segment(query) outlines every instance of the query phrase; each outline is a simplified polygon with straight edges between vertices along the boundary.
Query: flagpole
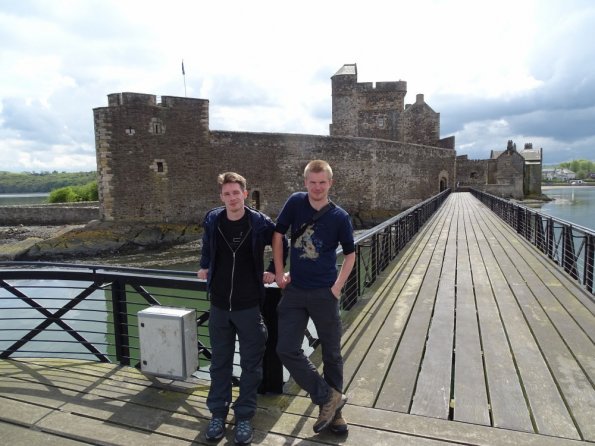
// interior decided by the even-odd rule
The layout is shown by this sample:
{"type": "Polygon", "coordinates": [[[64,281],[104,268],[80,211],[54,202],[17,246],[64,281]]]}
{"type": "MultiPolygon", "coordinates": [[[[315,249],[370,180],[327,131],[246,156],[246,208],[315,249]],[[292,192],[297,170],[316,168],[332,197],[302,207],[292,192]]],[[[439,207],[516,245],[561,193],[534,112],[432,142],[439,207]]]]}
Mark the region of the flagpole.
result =
{"type": "Polygon", "coordinates": [[[184,87],[185,97],[187,97],[186,87],[185,76],[184,62],[182,58],[182,71],[184,83],[184,87]]]}

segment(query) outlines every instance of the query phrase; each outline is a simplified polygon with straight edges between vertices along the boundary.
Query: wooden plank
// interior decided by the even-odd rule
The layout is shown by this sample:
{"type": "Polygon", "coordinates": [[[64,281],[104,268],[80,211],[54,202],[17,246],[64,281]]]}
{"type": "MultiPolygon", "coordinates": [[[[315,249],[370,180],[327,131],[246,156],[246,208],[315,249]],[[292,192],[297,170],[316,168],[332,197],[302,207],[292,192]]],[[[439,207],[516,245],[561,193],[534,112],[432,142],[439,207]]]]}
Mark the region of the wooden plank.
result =
{"type": "Polygon", "coordinates": [[[362,358],[357,362],[358,368],[348,375],[353,376],[348,387],[348,395],[352,403],[364,406],[372,407],[380,394],[384,380],[384,374],[389,368],[399,343],[400,338],[409,318],[416,297],[423,280],[423,274],[431,256],[431,250],[427,248],[434,245],[439,233],[438,231],[431,231],[422,243],[418,243],[413,255],[409,257],[399,273],[391,277],[393,285],[382,297],[388,304],[382,306],[377,321],[375,331],[367,330],[357,339],[357,344],[349,345],[350,352],[346,362],[347,371],[354,361],[350,358],[362,358]],[[366,342],[371,334],[374,334],[372,342],[366,342]]]}
{"type": "MultiPolygon", "coordinates": [[[[440,275],[437,293],[425,350],[411,408],[410,413],[429,416],[448,420],[451,396],[451,381],[453,354],[454,320],[456,269],[456,258],[457,254],[456,239],[457,226],[456,219],[451,214],[450,225],[440,275]]],[[[456,216],[457,211],[455,207],[452,212],[456,216]]]]}
{"type": "Polygon", "coordinates": [[[511,230],[507,227],[498,226],[499,232],[504,238],[503,247],[506,251],[507,255],[518,271],[518,273],[524,280],[535,301],[531,301],[531,306],[541,307],[557,331],[579,362],[581,367],[587,375],[591,382],[595,382],[595,342],[589,336],[589,332],[595,334],[595,316],[575,298],[573,306],[567,299],[564,306],[554,293],[563,288],[561,282],[556,282],[554,278],[547,274],[544,268],[538,267],[543,265],[535,260],[537,255],[541,256],[540,252],[535,250],[523,239],[516,237],[509,237],[511,230]],[[586,326],[587,330],[582,329],[586,326]],[[553,286],[553,290],[549,288],[553,286]]]}
{"type": "Polygon", "coordinates": [[[57,436],[21,426],[0,422],[0,436],[4,445],[17,446],[23,445],[30,446],[40,445],[47,446],[87,446],[90,444],[86,442],[81,442],[65,438],[61,436],[57,436]]]}
{"type": "MultiPolygon", "coordinates": [[[[446,223],[442,228],[437,239],[433,250],[428,249],[424,254],[424,260],[416,265],[414,277],[423,278],[422,282],[407,283],[400,298],[409,300],[415,296],[412,312],[402,335],[401,340],[391,365],[386,375],[382,390],[374,407],[404,412],[409,411],[418,375],[432,311],[434,305],[448,232],[448,227],[446,223]],[[425,256],[431,255],[428,261],[425,256]]],[[[445,220],[450,213],[440,215],[445,220]]]]}
{"type": "MultiPolygon", "coordinates": [[[[557,419],[559,423],[555,428],[560,430],[556,434],[568,436],[570,429],[576,429],[573,420],[577,423],[584,438],[590,441],[595,441],[595,390],[585,373],[546,312],[532,292],[531,287],[538,288],[539,278],[523,267],[523,262],[515,252],[505,235],[511,233],[510,229],[500,225],[494,225],[494,220],[488,220],[492,223],[491,230],[500,237],[501,246],[493,247],[497,259],[502,266],[502,270],[535,337],[554,377],[572,414],[564,415],[563,410],[559,407],[557,419]],[[521,276],[519,268],[524,272],[526,276],[521,276]]],[[[566,334],[571,339],[568,330],[566,326],[566,334]]],[[[552,428],[550,421],[548,429],[552,428]]],[[[577,328],[578,333],[582,334],[577,328]]]]}
{"type": "MultiPolygon", "coordinates": [[[[504,429],[495,429],[491,427],[434,418],[378,409],[374,409],[348,404],[343,411],[350,425],[350,433],[348,438],[343,438],[344,444],[359,444],[352,441],[351,429],[360,426],[387,433],[395,432],[425,438],[434,439],[459,445],[476,446],[579,446],[587,446],[586,442],[504,429]]],[[[283,409],[285,413],[302,414],[309,410],[310,404],[308,400],[303,398],[294,398],[288,407],[283,409]]],[[[275,396],[268,405],[275,407],[275,396]]],[[[335,442],[341,442],[340,438],[335,438],[335,442]]],[[[365,439],[363,444],[377,444],[373,442],[365,443],[365,439]]]]}
{"type": "Polygon", "coordinates": [[[485,366],[485,377],[488,388],[492,423],[494,427],[533,432],[533,426],[528,408],[502,321],[486,269],[485,260],[481,256],[479,244],[487,244],[481,231],[477,231],[470,218],[474,208],[470,207],[469,212],[465,213],[468,248],[475,292],[485,366]]]}
{"type": "MultiPolygon", "coordinates": [[[[349,405],[344,411],[350,422],[354,424],[364,423],[371,428],[381,431],[394,431],[426,438],[435,438],[458,445],[477,446],[584,446],[592,445],[585,442],[516,431],[504,429],[495,429],[491,427],[414,415],[376,409],[370,409],[349,405]]],[[[351,432],[345,444],[351,444],[351,432]]],[[[363,444],[375,444],[364,440],[363,444]]],[[[391,443],[396,446],[401,443],[391,443]]]]}
{"type": "Polygon", "coordinates": [[[476,306],[467,239],[473,233],[465,216],[470,210],[467,202],[461,201],[457,236],[456,287],[456,327],[455,350],[454,401],[454,419],[475,424],[491,425],[485,377],[476,306]]]}
{"type": "Polygon", "coordinates": [[[503,267],[509,270],[514,268],[501,264],[507,261],[502,254],[501,242],[492,233],[489,226],[481,217],[487,209],[479,207],[477,212],[473,212],[472,221],[476,228],[476,235],[480,230],[485,238],[480,243],[480,249],[505,327],[525,392],[533,419],[538,432],[545,434],[569,438],[580,438],[578,433],[564,403],[563,399],[543,357],[539,345],[536,341],[512,292],[503,267]]]}
{"type": "MultiPolygon", "coordinates": [[[[114,392],[115,399],[111,398],[108,391],[101,384],[90,388],[90,393],[81,392],[76,372],[70,372],[71,376],[67,380],[68,371],[63,369],[59,384],[65,387],[70,381],[73,390],[60,389],[59,410],[47,408],[29,421],[38,430],[95,444],[127,445],[136,443],[162,445],[210,444],[202,438],[209,418],[204,418],[202,413],[196,413],[194,405],[179,408],[172,413],[169,401],[172,396],[163,395],[163,390],[149,387],[127,400],[119,399],[120,391],[114,392]]],[[[311,430],[317,416],[308,399],[297,397],[307,409],[298,415],[274,409],[279,404],[271,405],[271,410],[260,410],[254,421],[256,443],[265,445],[292,444],[309,445],[342,443],[345,439],[329,433],[315,436],[311,430]]],[[[437,446],[451,444],[437,439],[426,439],[398,432],[387,432],[356,425],[351,427],[349,437],[353,441],[370,441],[374,444],[387,445],[393,444],[437,446]]],[[[27,400],[0,398],[1,413],[10,412],[2,403],[23,408],[24,413],[33,414],[42,409],[36,405],[42,401],[36,394],[56,394],[49,383],[19,383],[20,377],[1,377],[13,382],[13,396],[27,400]],[[33,404],[26,401],[30,398],[36,400],[33,404]]],[[[230,439],[233,435],[233,425],[229,424],[226,437],[230,439]]],[[[278,397],[267,402],[278,402],[278,397]]]]}

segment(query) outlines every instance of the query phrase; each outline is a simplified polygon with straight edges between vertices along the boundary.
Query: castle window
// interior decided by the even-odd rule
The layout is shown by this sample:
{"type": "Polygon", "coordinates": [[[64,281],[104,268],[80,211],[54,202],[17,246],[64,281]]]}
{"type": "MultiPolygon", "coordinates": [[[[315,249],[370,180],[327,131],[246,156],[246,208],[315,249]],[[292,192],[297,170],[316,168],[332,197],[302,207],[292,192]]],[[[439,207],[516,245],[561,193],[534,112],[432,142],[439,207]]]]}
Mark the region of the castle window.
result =
{"type": "Polygon", "coordinates": [[[125,132],[128,136],[133,136],[135,133],[135,129],[131,127],[130,127],[126,129],[125,132]]]}
{"type": "Polygon", "coordinates": [[[474,171],[470,173],[470,178],[473,179],[478,179],[478,173],[474,171]]]}
{"type": "Polygon", "coordinates": [[[167,164],[164,159],[155,159],[149,167],[152,170],[157,174],[161,176],[167,176],[168,171],[168,167],[167,164]]]}
{"type": "Polygon", "coordinates": [[[384,128],[385,124],[385,120],[384,117],[378,117],[377,120],[377,126],[380,128],[384,128]]]}
{"type": "Polygon", "coordinates": [[[150,124],[149,127],[149,133],[156,134],[154,135],[164,134],[165,132],[165,126],[160,118],[151,118],[150,124]]]}
{"type": "Polygon", "coordinates": [[[260,191],[256,190],[254,190],[251,195],[251,201],[252,207],[258,210],[260,210],[261,203],[260,196],[260,191]]]}

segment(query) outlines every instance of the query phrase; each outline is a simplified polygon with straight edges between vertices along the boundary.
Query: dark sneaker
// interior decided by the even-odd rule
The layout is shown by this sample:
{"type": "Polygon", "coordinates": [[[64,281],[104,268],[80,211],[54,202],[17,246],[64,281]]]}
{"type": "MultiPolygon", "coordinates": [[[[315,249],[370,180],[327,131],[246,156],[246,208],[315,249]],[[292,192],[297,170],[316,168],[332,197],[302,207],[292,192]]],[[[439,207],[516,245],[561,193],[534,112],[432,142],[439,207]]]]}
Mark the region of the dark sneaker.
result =
{"type": "Polygon", "coordinates": [[[249,419],[245,420],[241,420],[236,423],[235,443],[237,445],[248,445],[252,442],[253,436],[253,428],[249,419]]]}
{"type": "Polygon", "coordinates": [[[219,440],[224,436],[225,430],[225,419],[218,417],[213,417],[210,421],[207,428],[205,435],[206,440],[211,441],[215,441],[219,440]]]}
{"type": "Polygon", "coordinates": [[[342,409],[347,401],[347,397],[333,388],[331,388],[329,401],[320,407],[319,417],[313,427],[314,432],[318,433],[325,429],[332,421],[337,411],[342,409]]]}
{"type": "Polygon", "coordinates": [[[342,411],[338,410],[330,424],[330,430],[334,433],[339,435],[344,434],[348,432],[348,425],[345,419],[342,415],[342,411]]]}

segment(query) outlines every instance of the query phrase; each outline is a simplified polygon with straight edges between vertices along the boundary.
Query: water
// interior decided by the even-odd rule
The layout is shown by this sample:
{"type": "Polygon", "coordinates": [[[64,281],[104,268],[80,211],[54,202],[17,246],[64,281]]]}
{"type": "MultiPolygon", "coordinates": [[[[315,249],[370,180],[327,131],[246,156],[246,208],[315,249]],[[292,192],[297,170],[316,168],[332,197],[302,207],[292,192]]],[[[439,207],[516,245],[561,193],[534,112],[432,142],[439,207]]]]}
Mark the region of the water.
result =
{"type": "Polygon", "coordinates": [[[38,204],[47,203],[49,193],[45,192],[46,193],[33,193],[11,194],[0,194],[0,206],[15,205],[23,205],[38,204]]]}
{"type": "Polygon", "coordinates": [[[542,192],[555,200],[543,204],[539,210],[544,213],[590,229],[595,231],[595,186],[579,186],[549,187],[542,187],[542,192]]]}

